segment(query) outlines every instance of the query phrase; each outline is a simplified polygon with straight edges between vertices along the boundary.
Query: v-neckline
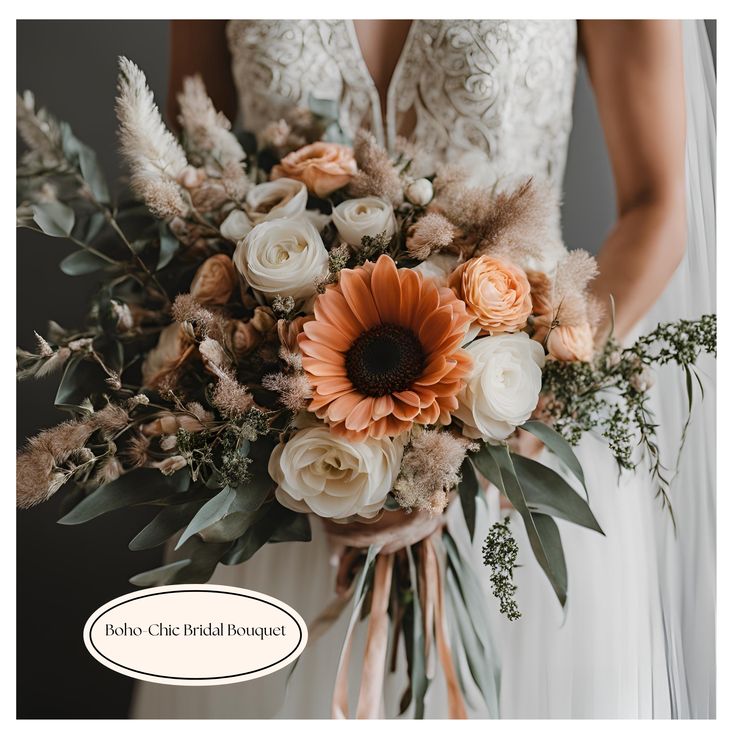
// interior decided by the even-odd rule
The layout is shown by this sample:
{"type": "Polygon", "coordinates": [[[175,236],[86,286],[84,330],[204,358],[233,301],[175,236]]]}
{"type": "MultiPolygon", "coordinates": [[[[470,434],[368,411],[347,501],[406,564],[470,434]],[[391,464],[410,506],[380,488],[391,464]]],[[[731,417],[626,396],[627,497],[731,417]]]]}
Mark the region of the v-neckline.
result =
{"type": "Polygon", "coordinates": [[[376,81],[369,70],[358,36],[354,20],[350,19],[345,21],[353,48],[362,72],[369,86],[372,108],[374,133],[381,143],[391,150],[393,146],[395,135],[395,88],[403,69],[404,61],[411,43],[417,24],[415,19],[411,20],[402,48],[395,66],[391,74],[386,95],[386,109],[384,113],[376,81]]]}

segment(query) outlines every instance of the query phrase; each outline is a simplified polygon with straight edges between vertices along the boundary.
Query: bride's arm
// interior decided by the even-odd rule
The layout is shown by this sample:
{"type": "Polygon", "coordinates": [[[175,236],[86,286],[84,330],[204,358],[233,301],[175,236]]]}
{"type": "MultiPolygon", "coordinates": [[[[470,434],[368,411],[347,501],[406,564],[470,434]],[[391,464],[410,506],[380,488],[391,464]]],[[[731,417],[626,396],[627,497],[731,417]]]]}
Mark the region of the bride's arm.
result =
{"type": "Polygon", "coordinates": [[[181,90],[184,77],[199,74],[204,81],[207,91],[217,110],[223,112],[233,123],[237,110],[237,95],[232,75],[230,55],[225,30],[226,20],[175,20],[170,23],[170,60],[169,83],[167,103],[167,116],[169,124],[174,128],[179,129],[177,121],[178,107],[176,96],[181,90]]]}
{"type": "Polygon", "coordinates": [[[685,208],[685,114],[680,21],[580,21],[580,34],[583,51],[596,97],[616,184],[618,220],[598,255],[600,274],[594,285],[596,293],[607,305],[612,294],[615,302],[617,336],[624,336],[650,308],[664,289],[684,254],[686,235],[685,208]]]}

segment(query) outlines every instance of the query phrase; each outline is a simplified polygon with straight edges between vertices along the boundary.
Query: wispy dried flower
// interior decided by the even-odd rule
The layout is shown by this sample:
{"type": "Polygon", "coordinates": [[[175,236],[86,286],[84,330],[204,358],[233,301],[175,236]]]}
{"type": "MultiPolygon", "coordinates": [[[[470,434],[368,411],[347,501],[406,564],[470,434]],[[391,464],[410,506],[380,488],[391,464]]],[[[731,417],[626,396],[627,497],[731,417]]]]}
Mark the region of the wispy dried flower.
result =
{"type": "Polygon", "coordinates": [[[98,464],[94,478],[94,482],[99,485],[109,483],[119,478],[123,471],[123,467],[119,459],[114,455],[109,455],[98,464]]]}
{"type": "Polygon", "coordinates": [[[235,161],[229,161],[223,165],[221,182],[227,194],[234,202],[240,202],[244,199],[249,187],[249,181],[241,164],[235,161]]]}
{"type": "Polygon", "coordinates": [[[598,267],[595,258],[586,251],[579,249],[568,252],[559,262],[554,277],[551,296],[552,310],[555,322],[564,326],[572,326],[577,325],[590,320],[589,307],[595,303],[588,299],[590,282],[598,275],[598,267]]]}
{"type": "Polygon", "coordinates": [[[25,91],[22,97],[17,94],[16,115],[16,124],[18,133],[29,150],[24,156],[24,161],[28,164],[39,164],[48,168],[54,168],[64,161],[61,143],[61,132],[57,121],[43,109],[36,111],[34,95],[29,91],[25,91]]]}
{"type": "Polygon", "coordinates": [[[61,347],[48,358],[38,369],[35,374],[35,378],[41,378],[52,373],[63,366],[71,354],[71,351],[66,347],[61,347]]]}
{"type": "Polygon", "coordinates": [[[207,94],[205,86],[200,75],[184,78],[182,91],[177,97],[180,108],[179,122],[181,123],[188,149],[196,155],[211,157],[222,166],[233,162],[237,163],[245,159],[245,153],[234,135],[230,132],[231,124],[224,114],[216,110],[212,101],[207,94]]]}
{"type": "Polygon", "coordinates": [[[40,357],[49,357],[53,355],[54,351],[46,340],[34,330],[34,334],[37,342],[38,353],[40,357]]]}
{"type": "Polygon", "coordinates": [[[281,403],[288,409],[294,413],[298,412],[305,408],[307,400],[312,397],[312,392],[310,383],[304,373],[297,373],[289,375],[284,373],[274,373],[265,376],[262,380],[263,387],[278,393],[281,403]]]}
{"type": "Polygon", "coordinates": [[[403,201],[403,188],[400,176],[385,149],[378,144],[373,136],[365,130],[361,130],[356,135],[354,143],[354,155],[359,171],[351,180],[348,191],[353,197],[375,196],[383,198],[397,208],[403,201]]]}
{"type": "Polygon", "coordinates": [[[458,232],[456,227],[443,215],[437,212],[428,212],[409,228],[406,246],[410,255],[419,260],[426,260],[433,252],[441,250],[451,245],[458,232]]]}
{"type": "Polygon", "coordinates": [[[212,403],[224,416],[230,419],[236,419],[243,416],[254,404],[253,397],[244,386],[243,386],[231,375],[226,374],[218,379],[211,397],[212,403]]]}
{"type": "Polygon", "coordinates": [[[144,467],[148,463],[149,455],[150,439],[142,434],[137,432],[128,439],[127,443],[120,454],[121,458],[125,464],[132,468],[144,467]]]}
{"type": "Polygon", "coordinates": [[[130,418],[126,410],[118,405],[110,403],[101,410],[94,413],[89,420],[94,427],[101,430],[105,434],[113,434],[126,428],[130,422],[130,418]]]}
{"type": "Polygon", "coordinates": [[[122,153],[130,168],[132,190],[159,216],[171,217],[175,214],[184,215],[188,209],[178,187],[177,181],[187,165],[185,153],[174,137],[164,124],[152,93],[148,87],[145,76],[137,66],[125,57],[120,57],[119,62],[120,71],[116,109],[120,126],[119,133],[122,153]]]}
{"type": "Polygon", "coordinates": [[[204,307],[190,294],[182,294],[177,296],[172,306],[172,316],[175,321],[181,323],[186,328],[187,324],[191,326],[191,338],[199,340],[210,338],[223,343],[227,330],[228,322],[220,313],[216,313],[204,307]]]}
{"type": "Polygon", "coordinates": [[[218,377],[231,368],[231,361],[220,343],[210,338],[206,338],[199,344],[199,351],[206,369],[218,377]]]}
{"type": "Polygon", "coordinates": [[[505,258],[523,266],[542,261],[554,260],[565,252],[559,236],[557,201],[551,189],[529,180],[512,191],[490,192],[487,188],[465,186],[461,175],[451,168],[446,168],[435,183],[437,195],[434,201],[446,217],[468,235],[472,235],[472,241],[476,244],[475,251],[466,255],[486,254],[505,258]]]}
{"type": "Polygon", "coordinates": [[[73,469],[63,467],[73,455],[80,452],[89,438],[96,429],[96,425],[88,419],[68,421],[46,430],[29,439],[25,447],[17,456],[17,505],[22,508],[28,508],[50,498],[69,478],[73,469]]]}
{"type": "Polygon", "coordinates": [[[438,430],[418,429],[413,432],[410,445],[403,455],[400,473],[394,487],[394,495],[397,501],[402,507],[423,509],[435,514],[441,513],[447,505],[450,493],[460,481],[460,467],[469,448],[473,446],[469,441],[450,432],[438,430]]]}

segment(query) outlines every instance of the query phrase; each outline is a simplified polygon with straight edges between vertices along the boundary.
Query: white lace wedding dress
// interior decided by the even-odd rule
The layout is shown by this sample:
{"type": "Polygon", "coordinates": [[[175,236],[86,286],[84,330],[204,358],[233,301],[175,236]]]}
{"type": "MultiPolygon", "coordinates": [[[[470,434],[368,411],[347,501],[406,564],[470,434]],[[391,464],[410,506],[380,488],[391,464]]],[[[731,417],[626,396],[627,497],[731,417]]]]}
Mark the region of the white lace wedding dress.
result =
{"type": "MultiPolygon", "coordinates": [[[[257,131],[292,105],[306,105],[310,96],[339,101],[340,124],[348,134],[366,126],[390,149],[400,134],[418,143],[439,161],[472,159],[485,179],[510,181],[531,175],[549,182],[560,194],[571,122],[576,63],[576,23],[572,21],[414,21],[390,85],[384,126],[378,93],[365,65],[352,22],[341,21],[230,21],[228,33],[245,128],[257,131]]],[[[686,665],[694,644],[682,645],[668,609],[676,606],[672,585],[663,593],[655,531],[663,522],[645,473],[619,475],[603,442],[588,436],[577,450],[586,473],[592,507],[606,537],[559,521],[567,558],[570,595],[563,611],[527,546],[522,524],[514,523],[521,564],[515,578],[522,618],[510,624],[496,612],[481,562],[480,541],[463,551],[475,562],[489,601],[486,610],[470,613],[493,618],[495,657],[487,666],[498,674],[498,707],[490,714],[479,703],[470,703],[470,714],[477,717],[661,717],[707,715],[708,707],[687,706],[687,678],[674,670],[672,651],[680,645],[679,669],[686,665]]],[[[307,648],[286,690],[285,671],[253,682],[217,687],[174,687],[142,683],[137,691],[132,715],[145,718],[329,718],[332,689],[346,620],[343,616],[323,638],[307,648]]],[[[332,597],[334,572],[329,563],[329,549],[318,525],[313,525],[314,542],[267,545],[246,565],[219,568],[212,582],[255,589],[287,601],[310,622],[332,597]]],[[[394,717],[406,681],[401,667],[386,680],[385,717],[394,717]]],[[[427,697],[427,717],[446,718],[445,690],[439,671],[427,697]]],[[[698,674],[712,675],[709,639],[698,674]]],[[[713,636],[706,617],[701,636],[713,636]]],[[[489,498],[489,509],[497,509],[497,498],[489,498]]],[[[450,524],[460,521],[454,508],[450,524]]],[[[499,515],[493,511],[480,525],[499,515]]],[[[546,454],[541,461],[555,464],[546,454]]]]}

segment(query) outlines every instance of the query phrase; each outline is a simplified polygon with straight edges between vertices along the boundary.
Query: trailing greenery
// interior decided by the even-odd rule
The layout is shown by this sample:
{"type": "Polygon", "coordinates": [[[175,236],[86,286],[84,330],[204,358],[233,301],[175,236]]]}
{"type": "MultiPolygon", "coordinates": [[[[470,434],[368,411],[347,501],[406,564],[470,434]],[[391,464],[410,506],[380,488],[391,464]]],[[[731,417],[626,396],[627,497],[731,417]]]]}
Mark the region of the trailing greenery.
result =
{"type": "Polygon", "coordinates": [[[500,611],[511,621],[518,620],[521,616],[514,595],[518,587],[513,584],[513,574],[519,550],[518,545],[509,528],[510,517],[506,517],[503,522],[497,522],[492,525],[487,535],[483,549],[483,563],[490,568],[490,579],[494,596],[499,599],[500,611]]]}
{"type": "Polygon", "coordinates": [[[547,361],[543,373],[542,407],[543,417],[572,445],[578,444],[585,432],[597,432],[605,438],[619,466],[623,469],[634,469],[637,463],[635,449],[641,445],[647,456],[651,475],[657,486],[657,494],[671,512],[667,490],[672,480],[662,462],[656,436],[656,424],[650,407],[648,390],[655,383],[651,368],[674,363],[684,371],[687,384],[689,409],[692,408],[693,380],[703,389],[695,365],[700,354],[716,354],[716,315],[705,315],[698,319],[659,324],[653,331],[639,338],[631,347],[623,348],[611,337],[598,357],[592,363],[547,361]]]}

